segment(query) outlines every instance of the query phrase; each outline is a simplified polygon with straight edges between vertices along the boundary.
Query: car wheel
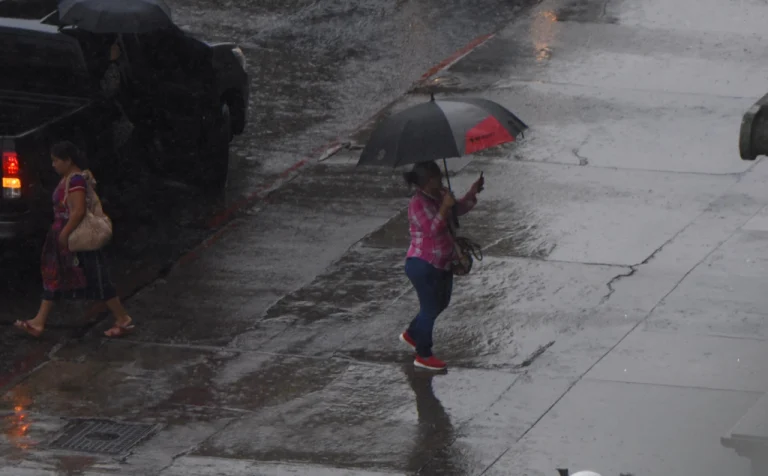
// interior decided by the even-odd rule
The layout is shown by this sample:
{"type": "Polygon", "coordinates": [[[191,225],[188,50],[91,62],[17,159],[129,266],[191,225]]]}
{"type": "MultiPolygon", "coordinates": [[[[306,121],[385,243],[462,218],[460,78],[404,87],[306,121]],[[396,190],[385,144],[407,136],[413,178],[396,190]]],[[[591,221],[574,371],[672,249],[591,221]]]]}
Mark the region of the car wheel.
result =
{"type": "Polygon", "coordinates": [[[208,147],[204,155],[201,170],[200,184],[204,189],[215,193],[223,190],[226,186],[228,177],[229,161],[229,152],[230,138],[232,134],[232,117],[230,109],[226,103],[222,103],[219,117],[211,132],[208,147]]]}
{"type": "Polygon", "coordinates": [[[246,118],[245,119],[246,110],[244,100],[240,95],[235,93],[229,97],[228,102],[232,116],[232,140],[236,134],[237,135],[244,133],[246,118]]]}

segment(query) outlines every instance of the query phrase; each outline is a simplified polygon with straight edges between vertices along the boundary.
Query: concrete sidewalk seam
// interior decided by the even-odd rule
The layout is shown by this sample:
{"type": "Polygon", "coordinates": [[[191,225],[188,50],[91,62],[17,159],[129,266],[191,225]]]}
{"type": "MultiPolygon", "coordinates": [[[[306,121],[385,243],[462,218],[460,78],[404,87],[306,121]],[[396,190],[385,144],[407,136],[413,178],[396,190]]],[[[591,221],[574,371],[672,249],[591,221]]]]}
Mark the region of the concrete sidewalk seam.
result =
{"type": "MultiPolygon", "coordinates": [[[[252,349],[247,349],[227,347],[147,342],[125,339],[119,341],[103,338],[103,345],[116,345],[123,343],[137,346],[206,351],[211,353],[218,352],[239,355],[257,355],[286,358],[293,358],[320,361],[334,360],[341,362],[358,364],[373,367],[399,367],[404,364],[411,361],[410,357],[404,361],[378,361],[358,359],[344,355],[337,350],[330,352],[325,355],[314,355],[290,353],[269,352],[252,349]]],[[[470,371],[479,370],[484,372],[502,375],[523,375],[528,370],[513,366],[501,368],[465,367],[453,365],[450,368],[462,371],[470,371]]],[[[70,359],[55,358],[50,361],[63,362],[75,362],[70,359]]],[[[403,355],[411,355],[407,351],[403,351],[403,355]]]]}
{"type": "MultiPolygon", "coordinates": [[[[625,341],[627,337],[648,320],[648,319],[663,301],[676,290],[679,286],[695,269],[725,243],[737,233],[739,228],[738,228],[721,241],[700,260],[687,271],[682,278],[680,278],[670,291],[665,294],[651,309],[644,318],[640,320],[622,337],[598,359],[580,376],[576,380],[549,410],[543,414],[537,422],[541,420],[574,386],[584,379],[586,375],[608,356],[612,352],[625,341]]],[[[757,215],[761,210],[757,210],[747,221],[757,215]]],[[[536,425],[534,424],[531,429],[536,425]]]]}
{"type": "Polygon", "coordinates": [[[172,456],[171,459],[167,465],[161,468],[157,471],[156,476],[161,476],[163,472],[173,467],[173,466],[179,458],[183,457],[188,455],[196,449],[200,447],[200,444],[194,445],[172,456]]]}
{"type": "MultiPolygon", "coordinates": [[[[630,271],[626,273],[618,275],[611,279],[607,284],[609,291],[607,295],[601,300],[600,305],[602,305],[609,301],[615,291],[614,285],[618,282],[624,279],[629,278],[635,275],[641,266],[649,264],[664,248],[675,240],[695,223],[699,218],[712,211],[712,204],[728,193],[731,189],[740,183],[737,181],[726,189],[723,193],[716,198],[694,218],[671,237],[657,248],[647,257],[639,263],[630,266],[630,271]]],[[[744,223],[747,223],[751,218],[760,213],[764,207],[758,211],[744,223]]],[[[710,254],[723,244],[719,243],[710,253],[710,254]]],[[[698,266],[698,262],[693,269],[698,266]]]]}
{"type": "MultiPolygon", "coordinates": [[[[696,268],[718,250],[721,246],[732,238],[742,227],[737,227],[725,238],[719,242],[703,257],[686,272],[675,284],[650,310],[643,319],[639,320],[624,336],[589,368],[579,379],[580,380],[611,352],[617,347],[632,333],[641,325],[647,321],[649,317],[653,314],[660,304],[664,302],[696,268]]],[[[647,258],[636,267],[646,264],[658,254],[666,245],[670,243],[684,231],[688,228],[700,217],[711,210],[711,203],[696,218],[689,223],[669,240],[663,244],[647,258]]],[[[760,213],[765,207],[764,205],[744,221],[745,224],[760,213]]],[[[737,182],[730,187],[722,194],[711,202],[713,203],[722,196],[727,193],[739,183],[737,182]]]]}
{"type": "Polygon", "coordinates": [[[10,389],[23,382],[37,371],[47,365],[52,360],[55,353],[61,349],[69,341],[69,337],[59,339],[57,343],[53,344],[46,349],[26,357],[32,357],[30,363],[34,365],[31,370],[25,369],[25,363],[22,358],[14,362],[14,367],[22,367],[19,369],[15,369],[0,382],[0,392],[5,392],[10,389]]]}
{"type": "MultiPolygon", "coordinates": [[[[651,309],[648,313],[633,326],[612,346],[601,356],[586,369],[582,375],[575,379],[547,410],[542,413],[539,417],[518,439],[516,443],[523,440],[551,411],[579,382],[585,380],[585,376],[610,354],[650,317],[662,302],[677,289],[682,282],[703,262],[708,258],[726,242],[732,238],[738,231],[741,227],[738,227],[724,239],[719,242],[700,260],[689,269],[677,282],[651,309]]],[[[701,216],[711,210],[712,204],[720,197],[724,195],[739,183],[738,181],[733,184],[722,194],[715,199],[693,220],[674,236],[678,236],[701,216]]],[[[502,458],[514,447],[510,446],[503,453],[481,472],[479,476],[483,476],[502,458]]],[[[662,245],[643,262],[648,261],[656,255],[658,251],[669,243],[674,237],[662,245]]],[[[749,217],[744,223],[746,223],[760,213],[765,207],[765,205],[749,217]]]]}
{"type": "MultiPolygon", "coordinates": [[[[747,336],[741,336],[731,335],[716,333],[700,333],[692,333],[686,334],[690,336],[705,337],[715,337],[717,338],[728,339],[750,341],[764,342],[768,341],[768,338],[761,337],[747,336]]],[[[643,332],[656,334],[667,335],[671,335],[679,333],[678,331],[670,331],[661,329],[657,329],[651,328],[643,331],[643,332]]]]}
{"type": "Polygon", "coordinates": [[[592,169],[624,171],[634,171],[646,173],[668,174],[673,175],[720,177],[728,177],[741,178],[747,175],[762,159],[755,160],[747,169],[741,172],[727,172],[723,173],[705,172],[695,172],[655,169],[650,169],[631,167],[626,167],[608,166],[587,164],[583,165],[573,162],[552,161],[547,159],[560,154],[560,152],[555,152],[546,159],[542,160],[520,159],[515,158],[511,159],[515,162],[527,164],[538,164],[547,166],[572,167],[576,168],[585,167],[592,169]]]}
{"type": "MultiPolygon", "coordinates": [[[[346,474],[359,469],[355,467],[351,468],[341,468],[334,466],[309,462],[292,461],[287,464],[294,468],[308,471],[301,473],[297,473],[290,469],[290,474],[298,474],[312,476],[311,470],[319,468],[338,471],[340,470],[346,474]]],[[[238,459],[238,461],[243,463],[261,467],[273,466],[277,467],[286,465],[283,461],[271,460],[238,459]]],[[[385,467],[380,467],[374,466],[372,467],[367,467],[363,470],[367,474],[371,471],[375,471],[378,476],[388,475],[397,476],[406,476],[402,471],[393,471],[385,467]]],[[[194,456],[189,457],[193,459],[200,459],[220,461],[223,463],[231,461],[231,459],[218,456],[194,456]]],[[[156,476],[162,476],[169,468],[165,468],[156,476]]],[[[289,473],[280,473],[284,475],[289,473]]]]}
{"type": "Polygon", "coordinates": [[[481,414],[488,410],[503,399],[507,392],[509,392],[520,379],[524,375],[528,372],[524,372],[519,375],[513,381],[504,391],[500,392],[499,396],[485,408],[472,415],[458,425],[456,433],[451,441],[447,444],[434,450],[431,457],[418,469],[417,474],[420,474],[433,461],[434,461],[438,454],[442,451],[453,446],[460,437],[462,428],[468,425],[481,414]]]}
{"type": "Polygon", "coordinates": [[[22,383],[37,371],[45,367],[52,361],[50,351],[48,351],[42,358],[37,361],[38,362],[32,369],[25,372],[22,375],[14,376],[14,373],[11,373],[11,377],[0,384],[0,392],[4,393],[8,390],[22,383]]]}
{"type": "MultiPolygon", "coordinates": [[[[341,255],[341,256],[328,265],[321,273],[322,274],[336,264],[347,254],[357,248],[363,247],[362,243],[364,242],[381,229],[390,221],[402,213],[405,206],[387,218],[384,224],[376,228],[362,237],[357,241],[351,244],[341,255]]],[[[287,294],[281,297],[266,307],[261,317],[268,314],[269,310],[282,301],[290,296],[305,285],[302,285],[301,287],[294,289],[287,294]]],[[[295,320],[279,333],[274,337],[280,337],[290,330],[294,328],[295,320]]],[[[360,331],[348,340],[341,344],[341,348],[359,335],[363,331],[360,331]]],[[[409,283],[401,295],[406,295],[411,287],[409,283]]],[[[246,331],[256,329],[256,326],[246,329],[246,331]]]]}
{"type": "Polygon", "coordinates": [[[633,385],[649,387],[671,388],[680,389],[688,389],[725,392],[743,393],[762,395],[766,392],[755,390],[744,390],[729,388],[681,385],[646,382],[617,380],[589,377],[584,377],[581,381],[588,382],[613,383],[627,385],[633,385]]]}
{"type": "MultiPolygon", "coordinates": [[[[596,363],[582,375],[575,379],[566,389],[528,428],[516,439],[515,444],[516,444],[523,440],[550,412],[582,379],[596,363]]],[[[478,476],[483,476],[502,458],[514,447],[512,445],[505,450],[482,471],[478,476]]]]}

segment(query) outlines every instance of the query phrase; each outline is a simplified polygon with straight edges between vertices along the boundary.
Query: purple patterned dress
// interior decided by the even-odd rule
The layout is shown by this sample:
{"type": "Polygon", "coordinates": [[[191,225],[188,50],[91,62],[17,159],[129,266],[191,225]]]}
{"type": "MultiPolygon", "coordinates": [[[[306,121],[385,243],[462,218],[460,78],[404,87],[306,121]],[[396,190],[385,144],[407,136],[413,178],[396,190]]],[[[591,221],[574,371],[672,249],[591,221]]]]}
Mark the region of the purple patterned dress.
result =
{"type": "MultiPolygon", "coordinates": [[[[41,270],[43,285],[43,299],[48,300],[71,299],[83,299],[106,300],[116,297],[116,293],[108,272],[105,258],[101,250],[75,253],[63,248],[59,245],[59,236],[69,219],[69,208],[65,201],[66,181],[62,179],[53,194],[54,220],[43,247],[41,259],[41,270]]],[[[88,187],[93,187],[93,181],[90,185],[83,175],[73,175],[69,181],[69,193],[77,191],[88,191],[88,187]]]]}

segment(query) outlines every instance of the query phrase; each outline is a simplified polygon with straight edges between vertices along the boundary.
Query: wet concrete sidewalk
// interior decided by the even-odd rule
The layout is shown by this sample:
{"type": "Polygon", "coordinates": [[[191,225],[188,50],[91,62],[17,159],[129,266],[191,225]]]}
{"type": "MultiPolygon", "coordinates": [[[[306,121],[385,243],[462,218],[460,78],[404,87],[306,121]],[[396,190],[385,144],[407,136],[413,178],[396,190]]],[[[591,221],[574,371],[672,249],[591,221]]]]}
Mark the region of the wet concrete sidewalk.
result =
{"type": "MultiPolygon", "coordinates": [[[[765,91],[760,22],[768,6],[711,2],[642,0],[641,2],[544,3],[438,77],[432,85],[441,93],[489,97],[507,106],[533,127],[520,144],[454,163],[456,188],[465,189],[482,170],[488,180],[478,208],[461,223],[465,233],[485,246],[485,258],[468,277],[457,279],[454,301],[436,326],[436,351],[451,367],[445,376],[416,372],[397,337],[418,306],[401,269],[408,236],[404,211],[408,193],[396,172],[355,168],[356,153],[344,151],[311,168],[221,231],[212,245],[128,302],[141,330],[123,341],[103,341],[96,332],[67,344],[5,396],[0,475],[105,474],[165,475],[356,475],[405,474],[554,476],[558,467],[595,470],[604,475],[749,475],[749,463],[719,441],[768,389],[764,362],[768,226],[768,165],[740,162],[736,145],[741,114],[765,91]],[[62,431],[77,418],[105,418],[148,426],[126,428],[124,438],[102,428],[71,442],[106,447],[135,443],[145,429],[149,437],[111,455],[55,449],[62,431]]],[[[402,99],[397,109],[426,99],[415,92],[402,99]]]]}

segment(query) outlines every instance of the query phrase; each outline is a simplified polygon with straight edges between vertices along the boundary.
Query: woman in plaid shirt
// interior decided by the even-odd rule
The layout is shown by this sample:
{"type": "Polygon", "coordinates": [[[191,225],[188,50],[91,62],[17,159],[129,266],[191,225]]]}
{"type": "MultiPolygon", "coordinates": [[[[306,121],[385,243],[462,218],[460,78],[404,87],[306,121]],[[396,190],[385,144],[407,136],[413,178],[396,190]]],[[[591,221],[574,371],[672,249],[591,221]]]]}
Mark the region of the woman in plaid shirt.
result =
{"type": "Polygon", "coordinates": [[[453,284],[453,274],[451,270],[451,263],[454,257],[454,238],[450,229],[454,204],[457,215],[461,216],[469,212],[477,204],[477,194],[482,191],[484,183],[482,176],[472,186],[467,194],[457,201],[443,185],[443,175],[439,166],[434,162],[417,163],[411,171],[404,174],[405,181],[417,189],[409,204],[408,213],[410,227],[411,243],[406,257],[405,271],[417,292],[421,309],[406,331],[400,335],[400,340],[412,347],[416,352],[414,366],[434,370],[443,370],[447,365],[432,354],[432,338],[434,323],[438,315],[449,305],[453,284]]]}

